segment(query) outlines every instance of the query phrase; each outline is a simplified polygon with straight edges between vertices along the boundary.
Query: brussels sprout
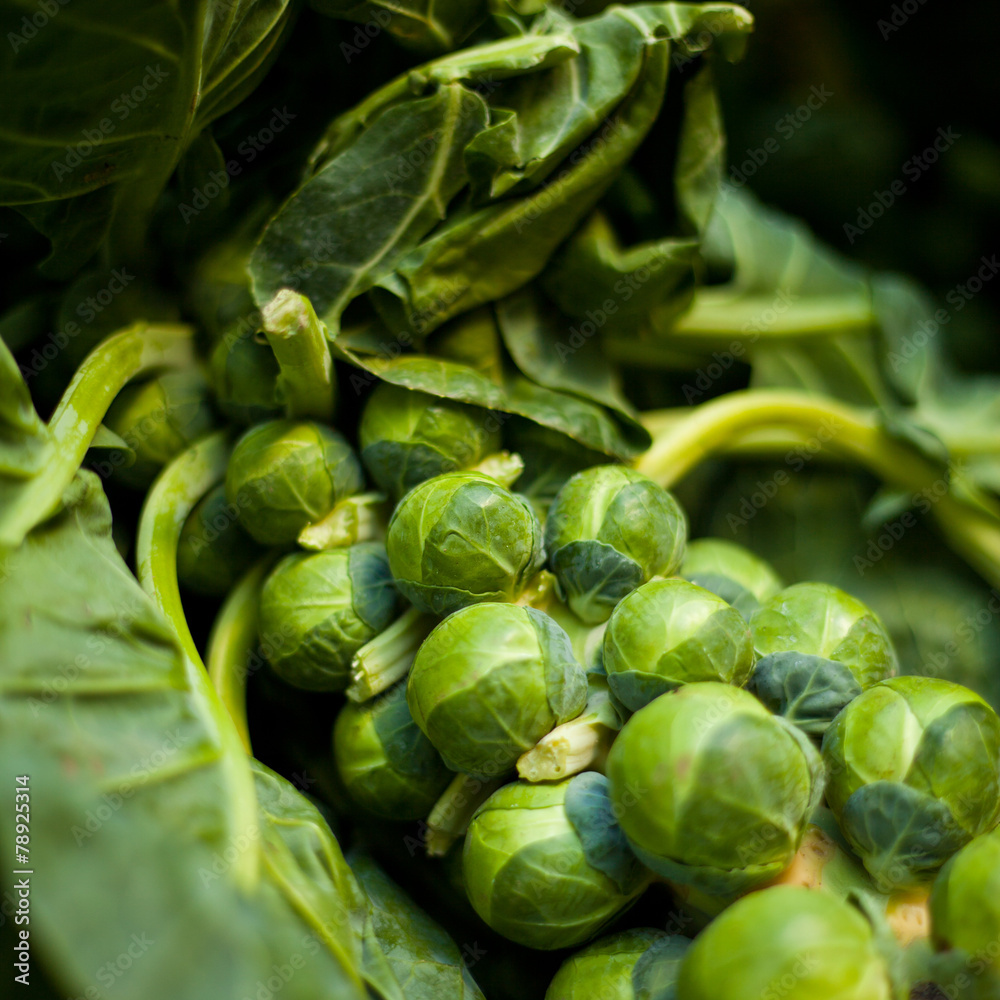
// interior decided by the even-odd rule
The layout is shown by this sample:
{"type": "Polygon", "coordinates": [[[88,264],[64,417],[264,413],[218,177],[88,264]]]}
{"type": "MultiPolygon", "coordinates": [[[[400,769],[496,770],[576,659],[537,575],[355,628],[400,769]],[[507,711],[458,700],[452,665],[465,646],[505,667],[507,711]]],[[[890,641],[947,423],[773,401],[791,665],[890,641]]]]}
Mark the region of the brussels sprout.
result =
{"type": "Polygon", "coordinates": [[[893,1000],[894,994],[888,963],[879,952],[871,926],[858,909],[828,893],[795,886],[778,886],[747,895],[721,914],[696,938],[681,965],[677,990],[678,1000],[757,1000],[780,997],[784,1000],[893,1000]]]}
{"type": "Polygon", "coordinates": [[[862,691],[897,672],[897,659],[892,643],[877,616],[860,601],[836,587],[822,583],[794,584],[767,601],[751,618],[750,625],[758,658],[749,687],[768,708],[785,716],[810,734],[821,735],[838,712],[862,691]]]}
{"type": "Polygon", "coordinates": [[[140,384],[127,386],[113,402],[104,420],[105,426],[120,437],[134,453],[134,463],[115,468],[115,478],[134,489],[147,489],[164,465],[195,441],[213,429],[216,423],[210,402],[208,385],[203,375],[194,369],[167,372],[140,384]]]}
{"type": "Polygon", "coordinates": [[[223,596],[263,553],[241,528],[236,518],[237,511],[226,499],[224,486],[220,485],[208,493],[194,508],[182,528],[178,544],[177,570],[180,583],[191,591],[208,596],[223,596]]]}
{"type": "Polygon", "coordinates": [[[610,935],[585,947],[564,962],[553,979],[545,995],[545,1000],[673,1000],[681,962],[691,944],[690,939],[650,928],[637,928],[610,935]]]}
{"type": "Polygon", "coordinates": [[[477,811],[467,832],[463,853],[463,873],[467,894],[475,910],[489,926],[512,941],[545,950],[567,947],[587,940],[632,902],[648,885],[648,875],[630,852],[615,824],[601,775],[590,772],[556,784],[509,783],[498,790],[477,811]]]}
{"type": "Polygon", "coordinates": [[[823,767],[818,753],[806,736],[781,717],[773,716],[749,693],[720,682],[688,684],[640,709],[624,726],[608,757],[607,771],[621,826],[638,857],[653,870],[673,880],[719,894],[746,889],[775,877],[792,861],[823,791],[823,767]]]}
{"type": "Polygon", "coordinates": [[[319,423],[275,420],[251,428],[237,441],[225,475],[227,500],[239,508],[241,525],[255,540],[266,545],[282,545],[294,542],[303,529],[325,517],[339,501],[360,491],[364,485],[360,464],[347,442],[335,431],[319,423]]]}
{"type": "Polygon", "coordinates": [[[683,555],[687,531],[685,516],[672,495],[642,474],[621,465],[599,465],[576,473],[563,485],[549,511],[545,529],[545,544],[550,566],[571,609],[583,622],[594,625],[607,620],[620,600],[655,575],[669,575],[677,569],[683,555]]]}
{"type": "Polygon", "coordinates": [[[528,503],[488,477],[471,471],[442,474],[415,487],[399,502],[389,522],[387,548],[393,575],[402,594],[419,610],[443,616],[476,602],[515,600],[531,576],[540,568],[544,560],[539,523],[528,503]]]}
{"type": "MultiPolygon", "coordinates": [[[[995,1000],[1000,994],[1000,836],[995,832],[977,838],[964,847],[945,864],[933,885],[930,903],[933,940],[938,949],[957,950],[958,972],[965,974],[960,993],[956,990],[947,996],[964,996],[972,1000],[995,1000]]],[[[948,979],[956,986],[960,985],[956,976],[948,979]]]]}
{"type": "Polygon", "coordinates": [[[551,618],[536,609],[508,604],[480,604],[461,610],[442,621],[420,646],[406,686],[408,702],[413,718],[452,769],[475,775],[494,776],[512,768],[519,756],[557,725],[579,715],[586,703],[587,685],[584,671],[574,658],[568,636],[551,618]]]}
{"type": "Polygon", "coordinates": [[[603,661],[613,695],[629,710],[636,711],[660,695],[687,683],[710,680],[742,685],[750,674],[753,662],[750,631],[741,615],[720,597],[683,579],[650,581],[626,597],[614,611],[604,636],[603,661]]]}
{"type": "Polygon", "coordinates": [[[231,421],[245,426],[281,416],[283,411],[277,392],[277,385],[280,369],[272,348],[248,333],[240,335],[227,334],[221,338],[213,350],[211,358],[211,379],[218,409],[231,421]]]}
{"type": "Polygon", "coordinates": [[[823,739],[823,755],[830,774],[826,798],[844,834],[882,891],[918,884],[932,876],[950,856],[976,836],[993,828],[1000,813],[1000,718],[977,694],[959,685],[935,678],[905,676],[882,681],[855,699],[837,717],[823,739]]]}
{"type": "Polygon", "coordinates": [[[414,722],[406,702],[405,684],[398,684],[380,697],[363,704],[346,704],[339,713],[333,730],[333,749],[338,772],[351,798],[374,814],[388,819],[411,820],[425,817],[453,777],[437,752],[414,722]]]}
{"type": "Polygon", "coordinates": [[[419,483],[446,472],[469,468],[500,447],[499,423],[490,411],[381,382],[366,403],[361,418],[359,432],[362,463],[382,490],[398,498],[419,483]]]}
{"type": "Polygon", "coordinates": [[[739,544],[724,539],[702,538],[688,543],[679,573],[686,579],[720,596],[748,617],[759,607],[760,603],[774,597],[783,587],[782,581],[770,564],[739,544]]]}
{"type": "Polygon", "coordinates": [[[310,554],[296,552],[284,558],[269,576],[262,589],[258,622],[262,643],[271,650],[268,659],[277,674],[292,685],[309,690],[343,690],[350,678],[350,663],[355,652],[390,624],[396,614],[398,598],[392,583],[383,546],[377,543],[362,543],[351,547],[310,554]]]}

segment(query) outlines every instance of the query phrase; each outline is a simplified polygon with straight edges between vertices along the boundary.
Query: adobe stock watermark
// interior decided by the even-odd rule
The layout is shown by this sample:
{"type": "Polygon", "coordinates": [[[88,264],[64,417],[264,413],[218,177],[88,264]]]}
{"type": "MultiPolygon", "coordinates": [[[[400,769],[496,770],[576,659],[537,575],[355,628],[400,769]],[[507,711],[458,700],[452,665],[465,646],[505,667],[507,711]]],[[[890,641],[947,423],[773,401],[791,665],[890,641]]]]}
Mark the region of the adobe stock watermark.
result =
{"type": "MultiPolygon", "coordinates": [[[[741,497],[737,511],[727,513],[727,523],[731,532],[736,533],[739,528],[744,527],[786,486],[792,481],[792,477],[785,469],[779,468],[766,480],[758,479],[752,492],[741,497]]],[[[785,453],[784,462],[794,472],[800,472],[819,455],[825,446],[836,437],[840,422],[829,416],[820,425],[815,432],[808,440],[796,445],[785,453]]]]}
{"type": "MultiPolygon", "coordinates": [[[[812,86],[808,97],[799,105],[776,121],[773,130],[786,142],[795,136],[804,125],[811,120],[814,113],[822,108],[834,94],[824,84],[812,86]]],[[[730,166],[730,184],[736,188],[744,186],[782,147],[782,143],[772,135],[767,137],[760,145],[746,149],[746,158],[738,165],[730,166]]],[[[723,187],[723,198],[729,192],[729,188],[723,187]]]]}
{"type": "Polygon", "coordinates": [[[18,31],[8,31],[7,40],[14,53],[34,39],[64,7],[69,4],[72,0],[38,0],[32,13],[23,17],[18,31]]]}
{"type": "Polygon", "coordinates": [[[732,341],[726,350],[712,352],[712,360],[695,371],[693,380],[686,382],[682,389],[686,403],[691,404],[701,399],[725,373],[729,371],[736,362],[742,360],[750,348],[757,343],[761,335],[774,326],[799,298],[796,293],[783,289],[778,291],[769,305],[743,324],[742,332],[747,335],[744,339],[732,341]]]}
{"type": "Polygon", "coordinates": [[[896,348],[888,353],[887,360],[893,372],[897,373],[919,355],[921,351],[953,318],[953,314],[961,311],[1000,271],[1000,261],[994,253],[988,258],[982,255],[978,270],[962,283],[957,284],[946,294],[945,299],[953,309],[938,308],[932,315],[920,321],[913,333],[903,337],[896,348]]]}
{"type": "Polygon", "coordinates": [[[349,65],[352,59],[363,52],[381,33],[391,22],[393,16],[386,10],[375,10],[367,20],[356,25],[352,40],[353,44],[342,40],[339,47],[345,61],[349,65]]]}
{"type": "Polygon", "coordinates": [[[107,995],[106,991],[110,991],[116,984],[117,980],[123,976],[154,946],[155,941],[144,931],[132,934],[130,941],[119,955],[104,964],[96,970],[94,978],[103,989],[99,990],[94,986],[89,986],[80,996],[66,998],[68,1000],[96,1000],[107,995]]]}
{"type": "MultiPolygon", "coordinates": [[[[873,192],[873,201],[866,206],[858,206],[855,222],[844,222],[843,229],[849,243],[853,245],[856,239],[866,233],[909,189],[902,178],[895,178],[885,190],[878,189],[873,192]]],[[[915,183],[962,137],[952,126],[939,127],[933,141],[919,153],[904,161],[901,168],[902,176],[915,183]]]]}
{"type": "Polygon", "coordinates": [[[855,554],[853,560],[855,568],[861,577],[883,559],[905,535],[908,531],[917,525],[920,519],[925,515],[950,492],[950,478],[961,475],[962,465],[957,464],[949,466],[948,475],[940,478],[910,496],[907,508],[898,517],[884,524],[878,534],[870,539],[864,553],[855,554]]]}
{"type": "Polygon", "coordinates": [[[170,76],[158,62],[155,67],[147,64],[142,80],[128,91],[124,91],[110,103],[110,114],[99,120],[94,127],[81,129],[82,140],[65,147],[66,156],[52,163],[52,168],[59,181],[83,162],[113,135],[119,126],[170,76]]]}
{"type": "MultiPolygon", "coordinates": [[[[44,338],[40,347],[35,347],[28,358],[18,365],[23,379],[28,382],[47,368],[83,329],[80,323],[69,319],[60,329],[52,331],[44,338]]],[[[93,322],[114,300],[127,287],[136,279],[136,275],[123,268],[117,268],[112,271],[106,284],[96,292],[81,300],[75,308],[75,313],[85,325],[93,322]]]]}
{"type": "Polygon", "coordinates": [[[976,610],[965,615],[951,636],[941,649],[927,655],[918,672],[921,676],[940,677],[948,678],[951,674],[953,665],[958,658],[962,648],[975,641],[985,629],[996,623],[1000,613],[1000,592],[991,587],[988,600],[976,610]]]}
{"type": "Polygon", "coordinates": [[[209,172],[207,181],[199,187],[194,188],[189,199],[178,205],[178,210],[184,223],[188,224],[211,204],[229,185],[232,178],[240,175],[246,165],[251,164],[287,127],[297,116],[284,106],[279,109],[275,107],[271,109],[272,115],[267,124],[256,132],[245,137],[236,147],[237,158],[228,158],[223,167],[209,172]]]}
{"type": "Polygon", "coordinates": [[[876,25],[883,39],[887,40],[892,34],[900,30],[923,6],[928,0],[901,0],[901,2],[893,3],[887,16],[879,19],[876,25]]]}

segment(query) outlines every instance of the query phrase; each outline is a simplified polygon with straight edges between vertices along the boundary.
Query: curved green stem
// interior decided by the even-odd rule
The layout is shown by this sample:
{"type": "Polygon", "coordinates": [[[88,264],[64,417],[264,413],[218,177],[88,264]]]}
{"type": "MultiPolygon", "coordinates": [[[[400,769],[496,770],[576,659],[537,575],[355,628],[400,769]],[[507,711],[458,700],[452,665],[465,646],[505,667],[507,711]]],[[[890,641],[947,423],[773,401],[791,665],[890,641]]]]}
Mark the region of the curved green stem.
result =
{"type": "Polygon", "coordinates": [[[264,579],[275,559],[275,554],[269,554],[262,559],[241,578],[227,596],[214,622],[208,642],[206,660],[209,676],[237,731],[247,754],[252,753],[246,714],[246,688],[250,659],[254,651],[258,634],[258,610],[260,591],[264,579]]]}
{"type": "Polygon", "coordinates": [[[192,330],[187,326],[135,324],[109,337],[88,355],[65,391],[48,424],[52,453],[42,470],[26,482],[5,509],[0,536],[0,545],[13,547],[19,544],[30,530],[54,511],[79,468],[115,396],[131,378],[147,369],[190,365],[193,361],[192,330]]]}
{"type": "Polygon", "coordinates": [[[202,660],[189,629],[180,596],[176,567],[178,542],[184,522],[200,499],[224,478],[230,447],[227,432],[219,431],[204,438],[180,454],[164,468],[147,495],[140,519],[136,548],[137,575],[143,588],[154,600],[171,622],[188,656],[197,664],[202,660]]]}
{"type": "MultiPolygon", "coordinates": [[[[180,597],[176,566],[177,547],[181,529],[187,516],[204,494],[223,478],[230,448],[226,433],[221,431],[203,438],[178,456],[165,467],[149,492],[142,510],[136,546],[137,571],[140,584],[174,627],[185,655],[186,680],[196,695],[195,702],[207,711],[206,726],[217,735],[220,763],[226,776],[225,787],[231,789],[231,836],[233,841],[258,825],[256,792],[239,733],[213,686],[189,630],[180,597]]],[[[236,880],[246,892],[252,891],[260,879],[260,859],[258,851],[241,851],[233,866],[236,880]]]]}
{"type": "MultiPolygon", "coordinates": [[[[954,479],[955,470],[946,471],[910,446],[887,433],[879,424],[876,413],[858,411],[835,400],[791,391],[749,390],[727,394],[687,411],[688,415],[674,420],[670,413],[648,414],[649,423],[663,427],[651,447],[636,463],[637,469],[668,488],[703,460],[726,451],[743,436],[762,431],[786,430],[792,433],[797,443],[806,442],[861,464],[892,485],[918,494],[941,482],[942,478],[954,479]]],[[[964,500],[951,491],[936,499],[933,511],[948,541],[989,583],[1000,587],[1000,505],[973,486],[963,482],[964,500]]]]}

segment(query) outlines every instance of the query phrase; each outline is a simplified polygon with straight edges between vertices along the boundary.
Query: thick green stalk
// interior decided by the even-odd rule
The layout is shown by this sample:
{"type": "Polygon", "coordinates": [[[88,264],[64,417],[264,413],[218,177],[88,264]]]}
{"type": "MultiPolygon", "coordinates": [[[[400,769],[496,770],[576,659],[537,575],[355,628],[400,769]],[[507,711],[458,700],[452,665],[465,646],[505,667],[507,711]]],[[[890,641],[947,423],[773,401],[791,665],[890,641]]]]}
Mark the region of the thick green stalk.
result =
{"type": "Polygon", "coordinates": [[[280,370],[278,382],[280,392],[288,417],[309,418],[329,422],[333,416],[336,393],[335,375],[325,325],[319,320],[309,299],[289,289],[280,290],[262,311],[264,332],[278,362],[280,370]]]}
{"type": "Polygon", "coordinates": [[[208,643],[206,663],[211,681],[239,734],[246,754],[252,753],[246,714],[246,686],[250,665],[250,658],[254,654],[258,635],[258,611],[260,590],[267,573],[273,564],[274,554],[263,558],[240,579],[227,596],[214,622],[208,643]]]}
{"type": "Polygon", "coordinates": [[[426,850],[430,857],[443,857],[459,837],[464,835],[475,812],[486,799],[505,782],[502,778],[481,779],[460,773],[453,780],[434,806],[428,816],[425,837],[426,850]]]}
{"type": "MultiPolygon", "coordinates": [[[[960,478],[961,469],[944,469],[907,444],[891,436],[880,425],[877,412],[860,411],[832,399],[791,391],[749,390],[731,393],[690,409],[685,416],[675,419],[672,412],[648,414],[649,422],[662,428],[648,451],[636,463],[637,469],[668,488],[703,460],[728,451],[733,443],[748,435],[789,431],[796,444],[807,443],[861,464],[889,484],[917,494],[947,479],[951,483],[960,478]]],[[[952,490],[936,501],[932,510],[950,544],[991,584],[1000,587],[1000,505],[972,485],[963,481],[961,497],[952,490]]],[[[790,446],[779,434],[771,439],[784,451],[790,446]]],[[[758,437],[758,444],[768,441],[758,437]]]]}
{"type": "MultiPolygon", "coordinates": [[[[258,825],[256,792],[239,733],[213,686],[189,630],[181,601],[176,567],[179,536],[185,520],[201,497],[223,478],[230,450],[227,433],[220,431],[207,436],[183,452],[165,467],[149,492],[142,510],[136,546],[137,574],[141,585],[173,626],[184,652],[187,678],[199,704],[207,709],[206,725],[217,734],[221,764],[227,774],[226,787],[231,788],[232,837],[237,837],[258,825]]],[[[235,877],[245,891],[252,891],[260,878],[259,851],[243,851],[234,863],[235,877]]]]}
{"type": "Polygon", "coordinates": [[[109,407],[120,390],[134,376],[148,369],[189,365],[193,362],[192,331],[188,326],[135,324],[108,338],[88,355],[65,391],[48,425],[52,449],[51,457],[38,474],[26,480],[6,509],[0,527],[0,548],[17,546],[32,528],[56,510],[64,492],[79,469],[109,407]]]}

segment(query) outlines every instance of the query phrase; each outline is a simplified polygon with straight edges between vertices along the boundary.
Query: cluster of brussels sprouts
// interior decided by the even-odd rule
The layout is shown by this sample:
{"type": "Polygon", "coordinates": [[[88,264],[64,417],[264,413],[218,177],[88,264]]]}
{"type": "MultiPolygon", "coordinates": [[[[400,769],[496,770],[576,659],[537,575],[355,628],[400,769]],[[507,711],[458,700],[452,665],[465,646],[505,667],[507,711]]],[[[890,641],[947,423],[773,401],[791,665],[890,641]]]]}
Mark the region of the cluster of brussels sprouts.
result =
{"type": "MultiPolygon", "coordinates": [[[[969,981],[955,996],[1000,997],[1000,813],[1000,719],[976,693],[942,679],[898,675],[896,653],[876,615],[856,598],[826,583],[784,584],[772,567],[744,548],[720,539],[689,539],[686,517],[673,495],[627,466],[599,462],[581,469],[515,420],[509,437],[487,411],[384,383],[371,394],[360,421],[358,450],[324,421],[285,415],[279,400],[240,388],[274,360],[253,341],[236,343],[212,361],[219,407],[248,427],[234,444],[224,483],[205,496],[184,525],[178,555],[179,579],[190,592],[223,596],[251,565],[269,560],[256,607],[260,639],[274,674],[305,691],[344,692],[333,727],[332,750],[340,783],[362,818],[425,822],[430,853],[440,855],[458,840],[468,901],[491,929],[538,950],[583,945],[615,922],[647,889],[670,893],[700,932],[693,940],[652,928],[623,929],[588,945],[565,961],[547,991],[548,1000],[590,997],[756,1000],[761,997],[868,1000],[898,997],[902,963],[886,939],[921,940],[927,955],[969,981]],[[546,488],[523,496],[517,487],[536,474],[546,488]],[[523,462],[500,446],[532,447],[523,462]]],[[[191,415],[181,420],[157,418],[148,442],[165,455],[179,448],[191,415]]],[[[200,390],[158,383],[120,406],[160,409],[165,394],[200,390]]]]}

